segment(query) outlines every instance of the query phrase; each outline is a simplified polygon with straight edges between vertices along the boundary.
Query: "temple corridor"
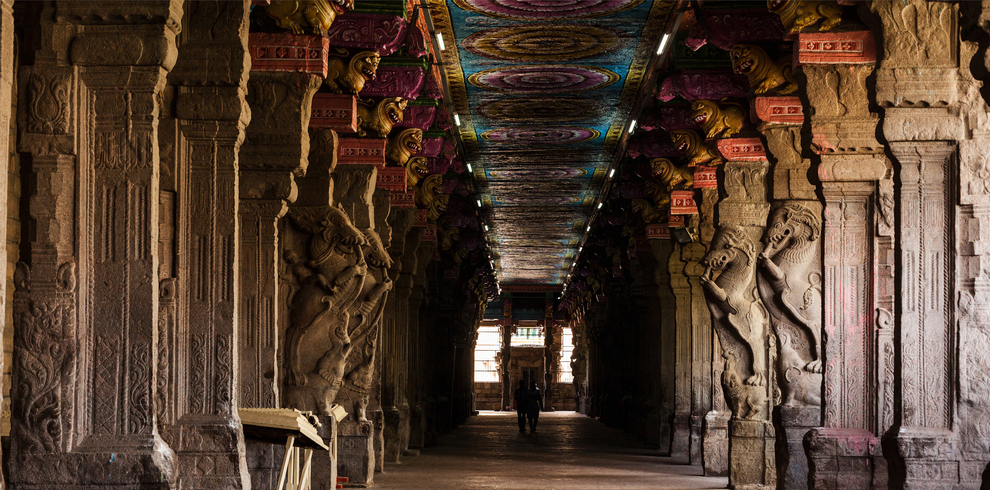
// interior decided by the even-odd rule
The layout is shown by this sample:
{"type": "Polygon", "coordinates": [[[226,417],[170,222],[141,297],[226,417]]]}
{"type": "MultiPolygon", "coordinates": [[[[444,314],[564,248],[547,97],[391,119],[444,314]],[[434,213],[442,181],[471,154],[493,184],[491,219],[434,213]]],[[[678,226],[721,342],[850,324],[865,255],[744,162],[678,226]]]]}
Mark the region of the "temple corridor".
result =
{"type": "Polygon", "coordinates": [[[543,412],[536,433],[518,433],[515,412],[482,411],[460,427],[441,438],[440,445],[422,450],[420,455],[397,464],[386,464],[384,472],[376,476],[376,488],[400,490],[522,490],[719,489],[726,488],[727,477],[702,477],[703,467],[687,465],[686,458],[663,457],[635,437],[574,412],[543,412]]]}

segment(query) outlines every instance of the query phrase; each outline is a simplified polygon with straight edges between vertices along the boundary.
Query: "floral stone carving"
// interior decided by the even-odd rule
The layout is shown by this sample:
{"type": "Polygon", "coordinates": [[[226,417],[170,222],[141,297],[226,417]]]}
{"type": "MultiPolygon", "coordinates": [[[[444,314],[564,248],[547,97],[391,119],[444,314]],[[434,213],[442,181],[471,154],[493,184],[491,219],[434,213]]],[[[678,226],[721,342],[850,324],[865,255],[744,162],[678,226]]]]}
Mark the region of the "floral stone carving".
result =
{"type": "Polygon", "coordinates": [[[764,304],[769,311],[778,340],[779,351],[778,368],[784,406],[802,405],[819,406],[821,402],[822,371],[821,350],[821,317],[822,301],[821,244],[822,222],[820,213],[797,201],[791,201],[774,210],[764,237],[765,247],[758,257],[760,272],[758,276],[758,289],[764,304]]]}
{"type": "Polygon", "coordinates": [[[691,119],[694,124],[701,126],[707,138],[730,137],[741,131],[746,117],[746,111],[740,103],[726,102],[720,105],[714,101],[706,99],[699,99],[692,102],[691,107],[692,112],[691,119]]]}
{"type": "Polygon", "coordinates": [[[345,13],[353,8],[353,0],[273,0],[266,9],[266,13],[275,20],[280,28],[291,30],[295,34],[302,34],[306,31],[315,34],[325,34],[338,15],[345,13]]]}
{"type": "Polygon", "coordinates": [[[734,73],[747,75],[752,90],[757,94],[762,94],[774,89],[781,94],[789,94],[795,92],[798,87],[796,80],[792,76],[791,64],[789,57],[776,61],[772,60],[765,50],[755,45],[745,44],[737,44],[729,51],[734,73]]]}
{"type": "Polygon", "coordinates": [[[725,226],[716,232],[709,250],[700,263],[705,267],[700,281],[705,291],[709,309],[722,346],[725,363],[722,379],[725,395],[734,417],[740,419],[762,420],[767,418],[767,352],[769,315],[756,294],[755,282],[757,243],[742,228],[735,226],[725,226]]]}
{"type": "Polygon", "coordinates": [[[358,100],[358,136],[364,137],[370,135],[385,139],[391,131],[393,125],[403,120],[403,113],[408,101],[398,97],[390,97],[375,101],[374,99],[358,100]]]}
{"type": "Polygon", "coordinates": [[[376,78],[381,55],[374,51],[360,51],[353,54],[341,48],[336,54],[331,54],[328,58],[328,75],[324,83],[330,91],[340,94],[359,94],[367,82],[376,78]]]}

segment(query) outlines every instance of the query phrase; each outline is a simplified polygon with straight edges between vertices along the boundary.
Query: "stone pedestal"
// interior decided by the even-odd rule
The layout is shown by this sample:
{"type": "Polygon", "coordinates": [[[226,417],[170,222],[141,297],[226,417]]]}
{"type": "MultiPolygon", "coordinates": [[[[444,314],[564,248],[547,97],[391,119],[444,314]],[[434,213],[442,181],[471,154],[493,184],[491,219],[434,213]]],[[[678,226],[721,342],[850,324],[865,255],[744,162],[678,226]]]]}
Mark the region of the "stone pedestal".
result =
{"type": "Polygon", "coordinates": [[[338,425],[337,448],[338,452],[337,471],[339,476],[349,478],[347,486],[356,487],[369,487],[373,482],[376,460],[376,453],[374,445],[375,429],[373,422],[354,422],[352,413],[338,425]]]}
{"type": "Polygon", "coordinates": [[[318,416],[321,426],[318,430],[319,434],[330,447],[330,451],[314,450],[312,464],[312,490],[336,490],[338,473],[337,458],[335,451],[339,450],[338,434],[339,430],[337,421],[331,416],[318,416]]]}
{"type": "Polygon", "coordinates": [[[704,475],[709,476],[727,476],[729,471],[728,438],[728,421],[731,413],[712,411],[705,415],[702,431],[704,475]]]}
{"type": "Polygon", "coordinates": [[[737,490],[761,489],[774,486],[776,481],[775,452],[775,432],[772,424],[768,421],[762,421],[729,419],[729,459],[730,463],[729,478],[730,487],[737,490]]]}
{"type": "Polygon", "coordinates": [[[821,418],[821,407],[807,407],[785,406],[775,407],[774,418],[774,423],[777,434],[778,448],[776,461],[779,473],[778,477],[785,489],[799,489],[808,488],[808,477],[809,465],[804,446],[804,439],[809,430],[820,426],[821,418]]]}
{"type": "Polygon", "coordinates": [[[843,489],[866,489],[873,488],[873,476],[875,472],[874,459],[880,456],[880,440],[871,433],[863,430],[853,429],[839,429],[815,428],[808,432],[804,440],[809,462],[809,472],[812,488],[843,489]]]}

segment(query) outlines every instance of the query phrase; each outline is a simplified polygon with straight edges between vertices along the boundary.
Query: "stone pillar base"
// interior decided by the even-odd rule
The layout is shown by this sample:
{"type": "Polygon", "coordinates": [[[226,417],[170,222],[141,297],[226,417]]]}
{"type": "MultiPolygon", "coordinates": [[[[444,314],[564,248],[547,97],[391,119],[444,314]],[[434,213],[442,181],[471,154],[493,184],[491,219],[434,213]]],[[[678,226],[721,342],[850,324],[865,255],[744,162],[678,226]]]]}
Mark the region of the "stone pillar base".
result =
{"type": "Polygon", "coordinates": [[[245,444],[246,448],[246,459],[252,485],[252,490],[276,490],[280,470],[284,456],[284,442],[282,445],[248,439],[245,444]]]}
{"type": "Polygon", "coordinates": [[[766,420],[745,420],[729,419],[729,483],[731,488],[741,490],[773,488],[776,484],[775,443],[775,433],[772,423],[766,420]]]}
{"type": "Polygon", "coordinates": [[[425,428],[426,424],[425,419],[425,415],[422,409],[419,405],[415,405],[411,408],[409,422],[410,426],[409,443],[409,448],[414,449],[419,449],[424,447],[425,443],[425,428]]]}
{"type": "MultiPolygon", "coordinates": [[[[332,416],[322,416],[317,416],[322,426],[317,430],[320,436],[331,449],[330,451],[318,451],[314,450],[313,456],[311,473],[312,479],[311,490],[335,490],[338,471],[337,465],[332,453],[336,437],[338,432],[337,423],[332,416]]],[[[258,490],[258,487],[252,487],[252,490],[258,490]]]]}
{"type": "Polygon", "coordinates": [[[774,420],[776,429],[779,436],[776,461],[779,470],[778,477],[783,483],[783,488],[799,490],[804,490],[808,488],[808,458],[805,453],[803,441],[808,431],[821,425],[821,408],[816,406],[779,406],[775,408],[774,420]]]}
{"type": "Polygon", "coordinates": [[[338,435],[337,439],[338,455],[337,467],[339,476],[350,479],[345,485],[352,487],[367,487],[373,483],[374,474],[376,463],[374,443],[375,429],[373,422],[356,422],[348,418],[338,425],[338,435]]]}
{"type": "Polygon", "coordinates": [[[705,417],[702,433],[702,453],[704,472],[705,476],[728,476],[728,421],[731,415],[729,412],[710,411],[705,417]]]}
{"type": "Polygon", "coordinates": [[[704,452],[703,447],[704,435],[703,431],[704,423],[704,418],[699,416],[691,416],[689,420],[689,449],[688,453],[689,459],[689,464],[694,465],[702,465],[704,452]]]}
{"type": "Polygon", "coordinates": [[[185,415],[178,425],[180,442],[177,456],[178,468],[178,489],[206,488],[225,489],[238,489],[245,488],[250,478],[245,458],[245,441],[239,418],[210,415],[185,415]]]}
{"type": "Polygon", "coordinates": [[[672,445],[674,434],[674,428],[672,423],[673,417],[673,412],[665,408],[661,408],[656,416],[659,422],[658,440],[652,442],[659,442],[660,449],[659,451],[661,455],[668,456],[672,455],[672,445]]]}
{"type": "Polygon", "coordinates": [[[949,430],[911,428],[902,428],[895,437],[897,451],[904,471],[903,488],[908,489],[932,490],[953,487],[959,480],[959,463],[953,435],[949,430]]]}
{"type": "Polygon", "coordinates": [[[859,429],[814,428],[804,436],[804,444],[809,462],[809,478],[813,489],[872,489],[873,459],[880,456],[880,441],[872,433],[859,429]]]}
{"type": "Polygon", "coordinates": [[[673,432],[672,436],[671,453],[672,456],[686,456],[690,446],[690,414],[680,414],[674,416],[672,426],[673,432]]]}
{"type": "Polygon", "coordinates": [[[374,472],[382,472],[384,468],[384,451],[385,447],[384,430],[384,415],[381,409],[377,409],[369,412],[369,418],[372,422],[374,426],[373,440],[374,454],[374,472]]]}
{"type": "Polygon", "coordinates": [[[384,433],[383,435],[385,444],[384,451],[384,462],[398,463],[401,451],[399,437],[401,418],[399,410],[395,408],[383,409],[384,423],[384,433]]]}

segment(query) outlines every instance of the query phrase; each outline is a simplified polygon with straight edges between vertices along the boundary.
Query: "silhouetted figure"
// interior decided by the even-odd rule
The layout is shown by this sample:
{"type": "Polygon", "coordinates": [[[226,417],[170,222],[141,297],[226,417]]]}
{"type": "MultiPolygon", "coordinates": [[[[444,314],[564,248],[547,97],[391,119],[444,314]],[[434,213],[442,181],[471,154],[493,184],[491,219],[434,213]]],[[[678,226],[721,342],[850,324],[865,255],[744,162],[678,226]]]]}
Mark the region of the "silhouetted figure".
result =
{"type": "Polygon", "coordinates": [[[530,391],[526,389],[525,380],[520,380],[518,389],[514,392],[514,399],[516,407],[519,430],[521,432],[525,432],[527,410],[529,405],[529,401],[530,391]]]}
{"type": "MultiPolygon", "coordinates": [[[[539,415],[543,408],[542,396],[540,390],[537,386],[536,382],[532,382],[529,390],[528,391],[527,416],[531,432],[535,432],[539,417],[539,415]]],[[[524,385],[521,382],[521,389],[524,385]]]]}

